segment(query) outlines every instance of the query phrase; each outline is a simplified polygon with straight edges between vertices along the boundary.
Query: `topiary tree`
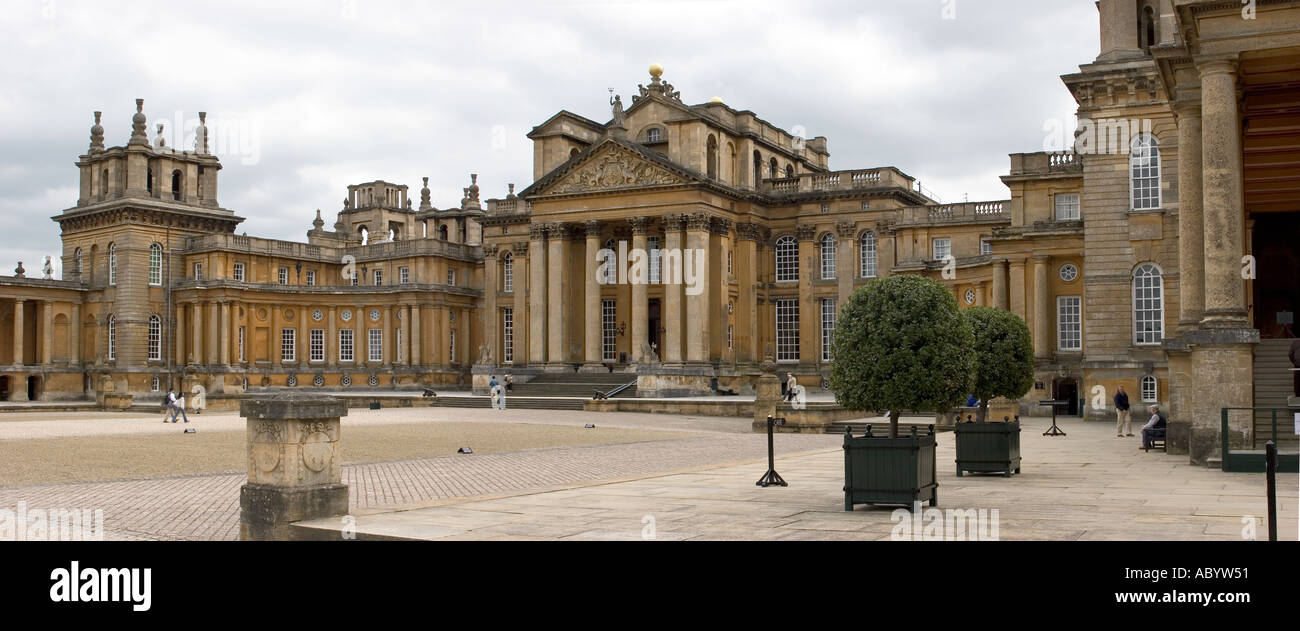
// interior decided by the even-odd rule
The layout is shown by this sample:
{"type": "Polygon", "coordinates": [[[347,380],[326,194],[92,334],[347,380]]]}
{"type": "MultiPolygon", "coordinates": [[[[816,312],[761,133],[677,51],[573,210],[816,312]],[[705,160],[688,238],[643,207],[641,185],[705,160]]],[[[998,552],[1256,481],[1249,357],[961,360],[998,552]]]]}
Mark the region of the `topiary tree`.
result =
{"type": "Polygon", "coordinates": [[[978,420],[983,423],[987,418],[988,399],[1000,396],[1015,400],[1027,393],[1034,384],[1034,354],[1030,332],[1024,321],[1010,312],[988,307],[973,307],[965,310],[962,315],[970,325],[974,336],[975,371],[972,391],[980,401],[978,420]]]}
{"type": "Polygon", "coordinates": [[[875,281],[854,293],[840,311],[832,341],[831,387],[840,406],[859,411],[890,410],[890,437],[897,437],[901,410],[928,411],[947,410],[963,402],[971,391],[974,356],[972,350],[973,338],[969,323],[962,317],[951,291],[939,282],[918,276],[902,275],[875,281]]]}

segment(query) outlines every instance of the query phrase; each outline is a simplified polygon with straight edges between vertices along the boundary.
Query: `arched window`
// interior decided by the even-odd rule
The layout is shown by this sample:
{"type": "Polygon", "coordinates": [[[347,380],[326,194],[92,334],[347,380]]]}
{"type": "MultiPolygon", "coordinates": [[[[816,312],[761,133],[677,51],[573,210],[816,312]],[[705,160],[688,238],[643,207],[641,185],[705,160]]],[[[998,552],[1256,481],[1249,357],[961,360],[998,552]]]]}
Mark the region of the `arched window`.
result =
{"type": "Polygon", "coordinates": [[[768,170],[768,178],[775,178],[779,177],[778,167],[778,163],[775,157],[771,157],[769,161],[768,170]]]}
{"type": "Polygon", "coordinates": [[[157,243],[150,244],[149,273],[149,284],[157,286],[162,284],[162,246],[157,243]]]}
{"type": "Polygon", "coordinates": [[[785,178],[793,178],[795,175],[794,167],[791,164],[787,163],[785,170],[785,178]]]}
{"type": "Polygon", "coordinates": [[[1156,209],[1161,207],[1160,171],[1160,157],[1157,139],[1153,136],[1146,134],[1136,137],[1132,144],[1130,160],[1132,210],[1156,209]]]}
{"type": "Polygon", "coordinates": [[[821,278],[825,280],[835,279],[836,275],[836,246],[835,235],[828,233],[821,238],[820,243],[821,278]]]}
{"type": "Polygon", "coordinates": [[[369,235],[369,231],[367,227],[361,226],[358,230],[360,237],[362,245],[368,245],[369,235]]]}
{"type": "Polygon", "coordinates": [[[761,181],[762,161],[760,153],[756,150],[753,155],[753,184],[756,189],[760,187],[761,181]]]}
{"type": "Polygon", "coordinates": [[[1163,288],[1161,271],[1156,265],[1147,263],[1135,268],[1133,279],[1133,303],[1135,343],[1141,345],[1160,344],[1163,338],[1163,288]]]}
{"type": "Polygon", "coordinates": [[[157,315],[151,315],[149,319],[148,330],[148,360],[158,361],[162,359],[161,342],[161,318],[157,315]]]}
{"type": "Polygon", "coordinates": [[[873,278],[877,276],[877,249],[876,236],[873,231],[868,230],[861,235],[860,240],[860,274],[862,278],[873,278]]]}
{"type": "Polygon", "coordinates": [[[502,258],[502,277],[503,291],[509,293],[513,292],[513,282],[514,278],[513,261],[513,254],[507,251],[502,258]]]}
{"type": "Polygon", "coordinates": [[[569,154],[569,159],[571,159],[578,155],[579,151],[577,148],[572,148],[569,154]]]}
{"type": "Polygon", "coordinates": [[[728,145],[728,153],[730,160],[730,178],[729,183],[735,185],[739,185],[739,166],[737,158],[737,153],[734,144],[729,142],[728,145]]]}
{"type": "Polygon", "coordinates": [[[79,247],[74,250],[74,263],[75,267],[74,271],[78,280],[82,280],[83,260],[83,250],[79,247]]]}
{"type": "Polygon", "coordinates": [[[611,238],[604,243],[603,250],[605,272],[605,276],[602,284],[612,285],[618,283],[618,267],[616,264],[617,258],[618,244],[616,240],[611,238]]]}
{"type": "Polygon", "coordinates": [[[1147,4],[1142,10],[1139,17],[1139,36],[1141,39],[1140,48],[1146,52],[1150,52],[1150,48],[1158,43],[1158,22],[1153,8],[1147,4]]]}
{"type": "Polygon", "coordinates": [[[1143,377],[1140,381],[1140,394],[1142,402],[1147,403],[1158,403],[1158,382],[1156,377],[1148,375],[1143,377]]]}
{"type": "Polygon", "coordinates": [[[662,133],[660,129],[656,127],[650,127],[646,133],[646,143],[655,143],[660,142],[662,133]]]}
{"type": "Polygon", "coordinates": [[[182,200],[182,186],[183,178],[180,170],[174,170],[172,174],[172,194],[173,200],[178,201],[182,200]]]}
{"type": "Polygon", "coordinates": [[[110,243],[108,249],[108,281],[109,285],[116,285],[116,248],[115,243],[110,243]]]}
{"type": "Polygon", "coordinates": [[[798,280],[798,247],[796,239],[792,236],[784,236],[777,240],[775,246],[776,268],[776,282],[793,282],[798,280]]]}
{"type": "Polygon", "coordinates": [[[154,189],[154,175],[151,167],[147,169],[146,176],[146,184],[147,192],[152,196],[154,189]]]}
{"type": "Polygon", "coordinates": [[[115,316],[109,315],[107,319],[107,357],[110,361],[115,359],[115,316]]]}
{"type": "Polygon", "coordinates": [[[706,161],[707,177],[710,179],[717,179],[718,175],[718,145],[716,139],[713,135],[709,135],[706,148],[706,161]]]}
{"type": "Polygon", "coordinates": [[[448,239],[448,227],[444,224],[439,227],[438,232],[438,237],[440,240],[447,241],[448,239]]]}

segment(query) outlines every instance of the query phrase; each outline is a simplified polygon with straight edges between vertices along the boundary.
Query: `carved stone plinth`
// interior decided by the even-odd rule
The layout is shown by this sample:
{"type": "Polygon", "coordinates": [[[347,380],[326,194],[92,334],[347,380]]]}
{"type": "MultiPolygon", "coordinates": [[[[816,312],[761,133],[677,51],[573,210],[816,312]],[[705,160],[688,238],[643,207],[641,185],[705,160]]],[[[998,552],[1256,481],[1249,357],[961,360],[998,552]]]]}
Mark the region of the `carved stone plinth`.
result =
{"type": "Polygon", "coordinates": [[[241,488],[240,540],[286,540],[292,538],[291,524],[299,521],[344,515],[349,511],[349,488],[341,482],[340,419],[347,414],[346,403],[329,396],[303,393],[285,393],[241,402],[241,415],[247,419],[248,483],[241,488]]]}

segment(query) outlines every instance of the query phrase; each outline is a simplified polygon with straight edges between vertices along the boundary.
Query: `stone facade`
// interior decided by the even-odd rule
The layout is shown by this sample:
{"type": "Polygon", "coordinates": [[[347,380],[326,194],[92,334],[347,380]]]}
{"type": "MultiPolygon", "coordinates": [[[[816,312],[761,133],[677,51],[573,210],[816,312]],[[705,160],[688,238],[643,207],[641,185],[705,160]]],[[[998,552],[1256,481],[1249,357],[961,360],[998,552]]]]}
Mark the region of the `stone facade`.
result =
{"type": "MultiPolygon", "coordinates": [[[[827,138],[801,138],[718,99],[689,105],[655,65],[626,108],[616,99],[605,124],[563,110],[533,129],[534,183],[482,204],[474,177],[459,205],[435,210],[425,187],[415,207],[405,186],[379,181],[350,186],[332,231],[317,215],[305,244],[234,235],[239,218],[216,203],[218,162],[202,147],[180,152],[148,145],[141,107],[126,147],[105,148],[98,116],[81,169],[79,204],[54,218],[63,228],[65,280],[0,279],[0,362],[10,400],[27,396],[27,377],[37,375],[39,398],[84,397],[107,378],[117,393],[147,393],[156,376],[220,393],[273,388],[469,386],[472,374],[613,370],[635,374],[642,396],[709,394],[713,386],[752,393],[765,361],[817,388],[830,369],[823,342],[840,307],[857,288],[892,274],[923,274],[948,284],[961,306],[994,306],[1022,316],[1033,332],[1038,385],[1020,401],[1021,412],[1037,412],[1040,399],[1069,399],[1072,412],[1096,419],[1114,418],[1110,397],[1124,384],[1139,411],[1151,401],[1171,410],[1170,448],[1205,463],[1217,450],[1217,408],[1257,401],[1254,369],[1257,340],[1294,335],[1284,323],[1300,305],[1294,271],[1297,181],[1292,102],[1299,82],[1300,2],[1278,0],[1246,7],[1200,0],[1101,0],[1101,54],[1062,79],[1078,103],[1079,136],[1056,151],[1013,154],[1004,181],[1010,199],[946,204],[897,167],[830,170],[827,138]],[[162,318],[162,356],[149,354],[150,317],[162,318]],[[152,245],[163,249],[162,282],[150,282],[152,245]],[[1259,254],[1259,278],[1241,273],[1247,254],[1259,254]],[[343,331],[352,331],[353,360],[342,359],[343,331]]],[[[1244,442],[1254,429],[1244,417],[1231,425],[1244,442]]]]}

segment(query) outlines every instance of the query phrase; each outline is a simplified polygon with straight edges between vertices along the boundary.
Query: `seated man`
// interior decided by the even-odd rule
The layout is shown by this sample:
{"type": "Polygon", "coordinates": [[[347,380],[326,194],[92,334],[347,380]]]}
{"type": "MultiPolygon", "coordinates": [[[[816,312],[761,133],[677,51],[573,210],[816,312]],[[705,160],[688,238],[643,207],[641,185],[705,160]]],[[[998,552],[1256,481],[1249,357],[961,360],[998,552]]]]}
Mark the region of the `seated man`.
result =
{"type": "Polygon", "coordinates": [[[1165,414],[1159,410],[1158,405],[1151,405],[1149,409],[1152,415],[1147,424],[1142,427],[1142,437],[1143,445],[1142,449],[1149,450],[1153,447],[1153,438],[1163,438],[1167,422],[1167,418],[1165,414]]]}

